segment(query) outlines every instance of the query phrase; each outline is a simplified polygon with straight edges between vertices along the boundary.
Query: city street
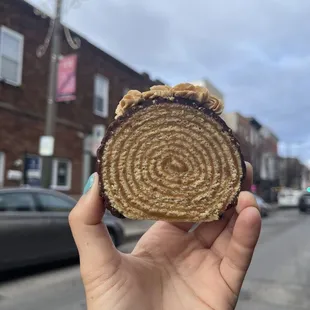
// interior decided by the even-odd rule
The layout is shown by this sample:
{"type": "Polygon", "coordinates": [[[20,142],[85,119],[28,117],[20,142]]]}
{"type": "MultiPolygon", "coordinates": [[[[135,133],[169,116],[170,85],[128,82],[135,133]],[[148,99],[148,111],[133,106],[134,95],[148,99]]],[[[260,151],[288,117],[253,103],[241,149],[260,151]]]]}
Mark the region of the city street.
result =
{"type": "MultiPolygon", "coordinates": [[[[263,220],[263,229],[253,262],[243,287],[237,310],[292,310],[310,309],[310,297],[309,293],[310,279],[310,216],[300,215],[297,210],[280,210],[263,220]]],[[[79,269],[77,265],[47,271],[43,271],[24,277],[0,283],[0,310],[15,310],[19,309],[26,310],[77,310],[86,308],[83,296],[83,290],[79,275],[79,269]]],[[[121,251],[128,252],[135,246],[135,241],[128,243],[121,247],[121,251]]]]}

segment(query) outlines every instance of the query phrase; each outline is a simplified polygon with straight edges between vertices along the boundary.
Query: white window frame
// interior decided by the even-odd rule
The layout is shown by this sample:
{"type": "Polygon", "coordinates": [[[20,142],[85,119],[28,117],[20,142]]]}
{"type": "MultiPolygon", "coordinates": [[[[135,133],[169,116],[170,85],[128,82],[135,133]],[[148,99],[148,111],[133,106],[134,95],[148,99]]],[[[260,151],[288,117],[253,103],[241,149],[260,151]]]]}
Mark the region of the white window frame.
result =
{"type": "Polygon", "coordinates": [[[20,86],[22,83],[23,62],[24,50],[24,36],[21,34],[7,27],[1,25],[0,30],[0,80],[4,79],[1,75],[2,57],[2,45],[3,47],[2,41],[3,33],[5,33],[10,36],[15,38],[16,39],[20,42],[20,46],[18,64],[18,74],[17,81],[15,81],[9,80],[5,78],[5,81],[9,84],[16,86],[20,86]]]}
{"type": "Polygon", "coordinates": [[[53,159],[52,172],[52,177],[51,188],[55,190],[65,191],[69,191],[71,190],[72,182],[72,164],[71,160],[67,159],[59,158],[55,158],[53,159]],[[65,162],[68,164],[68,168],[67,183],[65,186],[57,185],[57,176],[58,166],[59,162],[65,162]]]}
{"type": "Polygon", "coordinates": [[[93,110],[94,114],[101,117],[105,118],[108,117],[109,113],[109,79],[105,77],[106,76],[100,74],[96,74],[94,78],[94,91],[93,110]],[[95,98],[97,94],[96,91],[96,81],[97,79],[101,79],[104,83],[104,90],[101,98],[103,99],[103,109],[104,110],[100,111],[96,109],[95,98]]]}
{"type": "Polygon", "coordinates": [[[4,152],[0,152],[0,188],[4,186],[5,176],[5,169],[6,159],[5,154],[4,152]]]}

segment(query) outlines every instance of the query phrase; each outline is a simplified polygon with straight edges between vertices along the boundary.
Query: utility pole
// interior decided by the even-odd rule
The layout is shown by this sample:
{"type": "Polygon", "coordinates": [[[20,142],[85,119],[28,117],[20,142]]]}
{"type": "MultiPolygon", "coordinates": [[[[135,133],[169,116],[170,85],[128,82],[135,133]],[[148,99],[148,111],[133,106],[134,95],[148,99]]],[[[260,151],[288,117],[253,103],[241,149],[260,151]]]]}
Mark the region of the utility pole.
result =
{"type": "MultiPolygon", "coordinates": [[[[55,134],[55,127],[57,115],[57,107],[56,98],[57,84],[58,66],[61,49],[61,16],[62,0],[56,0],[56,16],[53,21],[54,25],[54,29],[52,38],[51,49],[51,55],[49,72],[49,76],[47,98],[46,116],[45,127],[45,135],[53,139],[55,134]]],[[[43,156],[42,161],[42,186],[49,189],[51,182],[52,170],[52,166],[53,156],[43,156]]]]}

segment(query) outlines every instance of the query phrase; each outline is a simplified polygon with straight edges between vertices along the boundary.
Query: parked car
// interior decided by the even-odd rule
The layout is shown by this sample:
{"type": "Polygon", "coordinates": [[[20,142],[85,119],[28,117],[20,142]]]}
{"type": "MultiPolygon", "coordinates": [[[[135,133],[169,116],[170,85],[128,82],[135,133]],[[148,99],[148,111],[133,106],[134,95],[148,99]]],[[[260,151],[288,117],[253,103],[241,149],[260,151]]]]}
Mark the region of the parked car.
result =
{"type": "Polygon", "coordinates": [[[289,188],[283,188],[278,194],[278,204],[280,208],[287,208],[298,207],[300,198],[303,193],[303,191],[289,188]]]}
{"type": "MultiPolygon", "coordinates": [[[[64,194],[51,190],[36,188],[14,188],[10,189],[0,189],[0,243],[1,247],[0,264],[0,272],[8,269],[49,262],[65,259],[77,256],[77,250],[69,227],[68,218],[69,213],[76,204],[76,200],[64,194]]],[[[123,241],[124,233],[121,220],[117,219],[107,212],[103,219],[116,246],[120,245],[123,241]]]]}
{"type": "Polygon", "coordinates": [[[259,196],[254,194],[256,200],[262,217],[266,217],[268,216],[270,211],[271,211],[271,207],[260,197],[259,196]]]}
{"type": "Polygon", "coordinates": [[[310,212],[310,193],[307,192],[305,193],[301,196],[299,200],[299,204],[298,207],[300,212],[306,213],[310,212]]]}

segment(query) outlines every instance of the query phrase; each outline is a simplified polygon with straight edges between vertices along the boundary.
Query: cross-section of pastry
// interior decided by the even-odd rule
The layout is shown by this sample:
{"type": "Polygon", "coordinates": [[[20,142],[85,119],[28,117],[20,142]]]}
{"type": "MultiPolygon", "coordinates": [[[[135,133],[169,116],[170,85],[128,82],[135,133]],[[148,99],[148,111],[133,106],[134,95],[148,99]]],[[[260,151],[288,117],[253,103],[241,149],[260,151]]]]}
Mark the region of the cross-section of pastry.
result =
{"type": "Polygon", "coordinates": [[[116,111],[116,119],[109,127],[98,151],[98,170],[102,197],[113,215],[126,217],[132,219],[146,219],[172,221],[188,221],[193,222],[218,220],[225,210],[234,205],[241,190],[241,184],[245,174],[245,166],[239,144],[231,130],[220,116],[223,110],[223,103],[218,99],[210,94],[206,88],[184,83],[174,87],[164,86],[154,86],[148,92],[130,91],[120,102],[116,111]]]}

